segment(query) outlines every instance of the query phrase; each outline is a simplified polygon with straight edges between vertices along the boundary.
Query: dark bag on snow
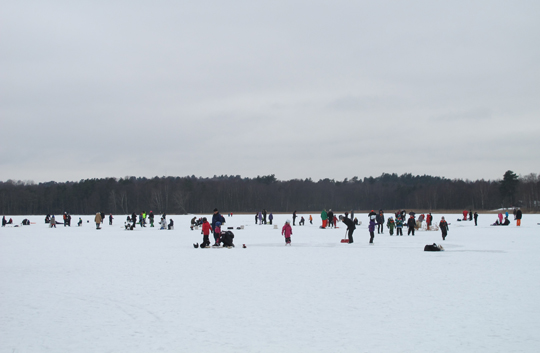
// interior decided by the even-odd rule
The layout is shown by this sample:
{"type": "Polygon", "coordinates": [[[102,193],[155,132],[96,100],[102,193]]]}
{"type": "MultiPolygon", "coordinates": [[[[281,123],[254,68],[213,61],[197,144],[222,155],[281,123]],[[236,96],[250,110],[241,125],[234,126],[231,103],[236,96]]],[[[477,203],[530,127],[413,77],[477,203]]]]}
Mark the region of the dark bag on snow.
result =
{"type": "Polygon", "coordinates": [[[438,245],[434,243],[431,245],[427,245],[424,247],[424,251],[440,251],[445,250],[441,247],[443,246],[438,246],[438,245]]]}

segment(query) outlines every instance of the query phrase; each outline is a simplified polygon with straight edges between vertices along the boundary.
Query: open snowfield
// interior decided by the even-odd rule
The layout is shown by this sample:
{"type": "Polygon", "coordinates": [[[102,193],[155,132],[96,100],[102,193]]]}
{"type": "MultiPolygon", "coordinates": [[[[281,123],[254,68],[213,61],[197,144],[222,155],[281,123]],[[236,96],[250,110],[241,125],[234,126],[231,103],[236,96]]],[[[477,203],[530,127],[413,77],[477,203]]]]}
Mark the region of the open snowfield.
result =
{"type": "MultiPolygon", "coordinates": [[[[175,231],[148,228],[126,231],[121,228],[126,216],[116,216],[113,227],[106,220],[102,230],[96,231],[92,216],[83,216],[83,227],[75,227],[79,216],[73,216],[71,228],[50,229],[43,222],[44,216],[11,216],[17,225],[26,217],[38,224],[21,227],[0,228],[0,353],[29,352],[340,352],[540,352],[540,215],[524,215],[522,226],[492,227],[496,215],[480,214],[478,227],[472,222],[457,222],[458,215],[445,215],[451,224],[447,240],[443,242],[439,231],[420,231],[414,236],[389,236],[387,228],[382,235],[375,234],[375,245],[368,245],[367,215],[356,215],[364,223],[354,232],[355,244],[340,244],[345,228],[320,230],[320,216],[313,213],[314,225],[293,227],[292,247],[285,247],[280,228],[289,215],[276,215],[274,222],[278,227],[254,225],[254,215],[226,217],[226,226],[246,225],[244,230],[234,230],[236,249],[194,249],[192,244],[202,240],[201,232],[188,229],[191,216],[171,216],[175,221],[175,231]],[[422,251],[425,244],[442,243],[446,251],[438,253],[422,251]]],[[[441,215],[434,213],[434,221],[438,223],[441,215]]]]}

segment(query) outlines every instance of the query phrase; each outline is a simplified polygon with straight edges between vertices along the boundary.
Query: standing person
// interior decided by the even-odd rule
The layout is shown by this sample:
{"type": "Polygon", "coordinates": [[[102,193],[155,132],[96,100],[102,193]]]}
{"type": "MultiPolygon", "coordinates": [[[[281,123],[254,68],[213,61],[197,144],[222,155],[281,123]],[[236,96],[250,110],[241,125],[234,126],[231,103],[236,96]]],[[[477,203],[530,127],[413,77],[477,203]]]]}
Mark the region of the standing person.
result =
{"type": "Polygon", "coordinates": [[[432,223],[433,217],[431,213],[429,213],[426,218],[427,230],[430,230],[430,227],[432,223]]]}
{"type": "Polygon", "coordinates": [[[103,223],[105,218],[105,213],[103,212],[100,213],[101,219],[101,223],[103,223]]]}
{"type": "Polygon", "coordinates": [[[289,220],[288,219],[282,228],[282,234],[285,238],[285,245],[289,245],[290,247],[291,243],[292,228],[289,220]]]}
{"type": "Polygon", "coordinates": [[[114,219],[112,215],[112,213],[110,213],[109,218],[109,225],[112,225],[113,223],[113,219],[114,219]]]}
{"type": "Polygon", "coordinates": [[[220,225],[224,223],[225,223],[225,219],[219,212],[217,208],[215,208],[213,213],[211,227],[212,225],[212,231],[215,231],[215,227],[217,222],[220,222],[220,225]]]}
{"type": "Polygon", "coordinates": [[[133,228],[137,227],[136,226],[137,221],[137,217],[135,213],[133,211],[131,218],[131,220],[133,228]]]}
{"type": "Polygon", "coordinates": [[[101,213],[99,212],[97,212],[95,217],[96,229],[101,229],[100,226],[101,222],[102,224],[102,220],[101,213]]]}
{"type": "Polygon", "coordinates": [[[332,210],[333,209],[329,209],[328,214],[327,212],[328,226],[331,228],[335,226],[334,223],[334,214],[332,210]]]}
{"type": "Polygon", "coordinates": [[[415,230],[416,222],[413,216],[414,215],[410,215],[410,217],[407,223],[408,229],[408,236],[412,233],[413,237],[415,234],[414,235],[415,230]]]}
{"type": "Polygon", "coordinates": [[[5,216],[5,214],[2,219],[2,227],[6,227],[5,226],[7,222],[5,216]]]}
{"type": "Polygon", "coordinates": [[[473,219],[473,214],[472,210],[469,210],[469,221],[472,221],[473,219]]]}
{"type": "Polygon", "coordinates": [[[154,227],[154,215],[152,211],[150,211],[149,214],[148,218],[149,216],[150,227],[154,227]]]}
{"type": "Polygon", "coordinates": [[[272,225],[273,219],[273,215],[271,212],[269,215],[269,224],[272,225]]]}
{"type": "Polygon", "coordinates": [[[313,224],[312,221],[313,223],[313,220],[312,215],[309,216],[310,224],[313,224]]]}
{"type": "Polygon", "coordinates": [[[520,226],[521,225],[522,213],[521,209],[519,207],[516,212],[516,218],[517,226],[520,226]]]}
{"type": "Polygon", "coordinates": [[[372,244],[373,244],[374,236],[375,224],[375,219],[370,219],[370,222],[368,227],[370,235],[370,239],[369,243],[372,244]]]}
{"type": "Polygon", "coordinates": [[[53,214],[52,217],[50,219],[50,225],[51,229],[52,227],[56,228],[56,222],[55,217],[53,214]]]}
{"type": "Polygon", "coordinates": [[[403,236],[403,231],[402,233],[403,225],[403,221],[400,214],[400,216],[396,219],[395,224],[396,222],[396,236],[403,236]]]}
{"type": "Polygon", "coordinates": [[[257,226],[258,220],[258,214],[256,211],[255,216],[255,223],[257,226]]]}
{"type": "Polygon", "coordinates": [[[339,219],[347,226],[348,234],[348,242],[349,244],[353,243],[353,233],[356,228],[356,227],[353,221],[350,219],[341,215],[340,214],[339,219]]]}
{"type": "Polygon", "coordinates": [[[463,212],[463,221],[467,221],[468,212],[469,211],[465,210],[463,212]]]}
{"type": "Polygon", "coordinates": [[[477,226],[478,213],[476,211],[474,214],[474,218],[475,226],[477,226]]]}
{"type": "Polygon", "coordinates": [[[500,223],[504,222],[503,221],[503,214],[501,213],[498,214],[499,222],[500,223]]]}
{"type": "Polygon", "coordinates": [[[263,222],[262,220],[263,224],[265,224],[266,226],[267,222],[267,213],[266,209],[263,209],[262,213],[263,217],[263,222]]]}
{"type": "Polygon", "coordinates": [[[262,214],[260,211],[258,214],[259,225],[262,225],[262,214]]]}
{"type": "Polygon", "coordinates": [[[386,225],[389,230],[390,236],[392,236],[394,232],[395,222],[394,223],[393,217],[389,217],[389,218],[386,225]]]}
{"type": "Polygon", "coordinates": [[[296,213],[297,213],[296,209],[293,213],[293,221],[292,225],[295,226],[295,221],[297,217],[296,213]]]}
{"type": "Polygon", "coordinates": [[[384,216],[383,209],[379,210],[379,214],[377,215],[376,216],[377,228],[378,234],[383,234],[384,224],[385,219],[384,216]]]}
{"type": "Polygon", "coordinates": [[[211,242],[210,244],[209,236],[212,229],[210,223],[208,222],[206,217],[204,217],[202,221],[203,221],[202,226],[203,241],[201,244],[201,248],[204,248],[210,246],[211,242]]]}
{"type": "Polygon", "coordinates": [[[443,216],[442,218],[441,216],[441,222],[440,220],[439,226],[441,230],[442,234],[442,239],[445,240],[447,233],[449,229],[448,224],[443,216]]]}
{"type": "Polygon", "coordinates": [[[321,228],[326,228],[327,224],[328,215],[327,214],[326,209],[322,209],[324,210],[321,213],[322,224],[321,228]]]}

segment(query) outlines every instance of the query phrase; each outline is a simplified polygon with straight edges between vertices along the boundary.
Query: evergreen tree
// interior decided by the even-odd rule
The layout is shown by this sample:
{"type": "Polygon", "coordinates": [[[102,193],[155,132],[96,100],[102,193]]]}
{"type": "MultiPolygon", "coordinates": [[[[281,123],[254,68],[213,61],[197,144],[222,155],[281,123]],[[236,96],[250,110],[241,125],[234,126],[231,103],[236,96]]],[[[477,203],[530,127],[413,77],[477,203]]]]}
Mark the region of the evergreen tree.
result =
{"type": "Polygon", "coordinates": [[[510,202],[510,206],[515,205],[515,196],[517,188],[519,181],[518,177],[513,171],[509,170],[504,173],[503,179],[500,183],[500,188],[499,188],[502,198],[503,204],[505,201],[510,202]]]}

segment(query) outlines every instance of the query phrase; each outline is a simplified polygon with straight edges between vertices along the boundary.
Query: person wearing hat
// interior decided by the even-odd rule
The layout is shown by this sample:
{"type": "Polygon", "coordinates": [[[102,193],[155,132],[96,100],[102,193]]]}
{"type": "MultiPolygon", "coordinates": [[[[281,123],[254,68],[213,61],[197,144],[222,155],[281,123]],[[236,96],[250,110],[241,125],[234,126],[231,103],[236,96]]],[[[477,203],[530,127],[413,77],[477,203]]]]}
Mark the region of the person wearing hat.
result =
{"type": "Polygon", "coordinates": [[[416,222],[413,215],[411,213],[409,220],[407,221],[408,231],[408,236],[412,233],[413,237],[415,234],[414,235],[415,230],[416,222]]]}
{"type": "Polygon", "coordinates": [[[349,217],[345,217],[342,215],[340,215],[339,218],[346,226],[347,224],[348,236],[348,242],[349,244],[353,243],[353,233],[356,228],[354,221],[348,218],[349,217]]]}
{"type": "Polygon", "coordinates": [[[212,225],[212,231],[214,232],[216,225],[217,222],[220,222],[220,225],[224,223],[225,223],[225,219],[219,212],[217,208],[215,208],[213,213],[211,227],[212,225]]]}
{"type": "Polygon", "coordinates": [[[285,245],[291,245],[291,241],[292,229],[290,220],[286,220],[286,222],[282,228],[282,234],[285,238],[285,245]]]}
{"type": "Polygon", "coordinates": [[[448,223],[446,221],[444,216],[442,217],[441,218],[441,222],[440,220],[439,226],[441,230],[442,234],[442,239],[445,240],[447,233],[449,229],[448,227],[448,223]]]}

